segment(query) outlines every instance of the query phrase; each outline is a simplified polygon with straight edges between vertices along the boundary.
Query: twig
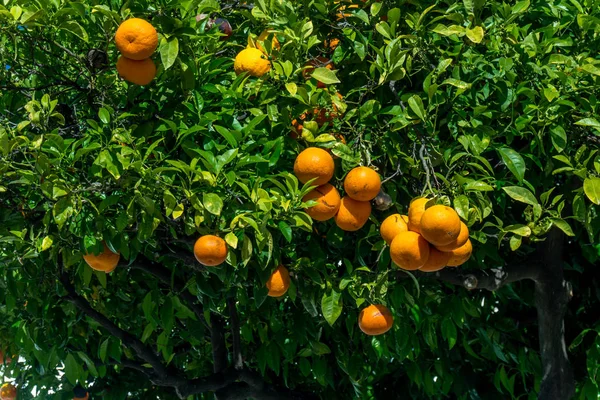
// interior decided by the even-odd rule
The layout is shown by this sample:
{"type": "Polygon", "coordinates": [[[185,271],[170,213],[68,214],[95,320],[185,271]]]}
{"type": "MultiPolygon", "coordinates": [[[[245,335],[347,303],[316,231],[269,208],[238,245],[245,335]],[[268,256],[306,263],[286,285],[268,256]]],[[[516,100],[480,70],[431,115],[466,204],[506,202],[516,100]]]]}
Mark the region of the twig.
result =
{"type": "MultiPolygon", "coordinates": [[[[433,190],[431,184],[431,172],[427,164],[424,153],[425,153],[426,147],[425,143],[422,143],[419,152],[419,158],[421,161],[424,170],[426,174],[426,184],[428,189],[433,193],[433,190]]],[[[425,190],[421,191],[424,192],[425,190]]]]}

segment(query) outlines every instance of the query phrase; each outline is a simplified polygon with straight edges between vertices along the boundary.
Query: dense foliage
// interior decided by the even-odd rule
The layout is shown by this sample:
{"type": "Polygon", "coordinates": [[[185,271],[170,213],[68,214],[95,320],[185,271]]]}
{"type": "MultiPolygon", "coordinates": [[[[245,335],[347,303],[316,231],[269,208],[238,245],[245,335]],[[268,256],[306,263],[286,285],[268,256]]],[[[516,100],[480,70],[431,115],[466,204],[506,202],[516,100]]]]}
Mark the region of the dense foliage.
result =
{"type": "Polygon", "coordinates": [[[36,386],[39,398],[70,399],[76,382],[88,387],[94,399],[175,399],[173,389],[154,385],[126,361],[140,361],[133,351],[69,302],[60,277],[67,274],[76,291],[98,311],[158,353],[165,364],[190,378],[208,376],[214,371],[209,328],[219,314],[230,325],[226,298],[236,298],[245,364],[272,383],[329,398],[438,398],[479,399],[536,398],[542,376],[532,281],[520,281],[493,291],[471,291],[400,270],[392,264],[377,227],[392,212],[406,213],[410,199],[425,194],[453,207],[470,228],[475,254],[461,269],[474,270],[529,262],[551,228],[568,235],[564,258],[565,275],[574,293],[565,320],[565,334],[580,399],[597,399],[600,340],[597,318],[600,251],[600,101],[600,0],[452,1],[356,1],[351,5],[327,0],[251,2],[203,0],[117,1],[3,0],[0,15],[0,348],[17,360],[1,368],[5,377],[15,378],[22,400],[36,386]],[[385,211],[374,210],[366,226],[355,233],[341,231],[333,222],[312,222],[301,198],[310,190],[293,176],[294,157],[308,145],[330,149],[337,158],[333,183],[340,189],[344,174],[357,165],[370,165],[380,173],[394,206],[385,211]],[[113,39],[120,22],[132,16],[150,20],[161,36],[154,59],[159,73],[151,84],[141,87],[122,81],[114,68],[118,55],[113,39]],[[271,58],[272,70],[262,78],[234,74],[233,57],[268,27],[282,46],[277,52],[271,36],[263,43],[271,58]],[[220,267],[203,267],[193,259],[193,241],[202,234],[219,234],[229,245],[228,261],[220,267]],[[369,303],[387,304],[396,322],[387,334],[369,338],[357,328],[357,313],[369,303]],[[103,240],[122,255],[123,264],[110,274],[90,270],[81,255],[101,250],[103,240]],[[291,288],[281,300],[268,297],[264,282],[280,262],[290,268],[291,288]],[[306,62],[319,56],[331,60],[335,68],[318,68],[308,81],[301,74],[306,62]],[[234,29],[231,38],[222,41],[219,26],[206,27],[210,17],[226,18],[234,29]],[[166,284],[135,264],[139,261],[168,268],[166,284]],[[317,107],[334,116],[323,124],[311,120],[317,107]],[[299,138],[291,123],[308,111],[299,138]],[[203,308],[198,314],[186,299],[203,308]],[[331,40],[340,39],[332,53],[331,40]]]}

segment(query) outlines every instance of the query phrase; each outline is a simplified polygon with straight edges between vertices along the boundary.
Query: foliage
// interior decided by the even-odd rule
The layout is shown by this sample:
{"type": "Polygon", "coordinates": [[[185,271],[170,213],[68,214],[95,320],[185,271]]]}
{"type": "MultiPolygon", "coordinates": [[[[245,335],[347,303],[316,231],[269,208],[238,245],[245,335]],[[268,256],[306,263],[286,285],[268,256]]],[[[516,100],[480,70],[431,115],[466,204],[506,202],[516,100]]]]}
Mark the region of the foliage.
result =
{"type": "Polygon", "coordinates": [[[91,385],[93,394],[104,399],[175,399],[172,389],[155,387],[121,363],[135,354],[63,298],[66,293],[57,278],[64,268],[74,280],[76,289],[93,307],[160,353],[166,363],[196,378],[212,373],[211,351],[206,328],[211,312],[225,314],[225,297],[234,295],[242,321],[242,344],[247,364],[271,382],[320,394],[324,398],[387,398],[401,391],[411,398],[534,399],[542,378],[531,282],[519,282],[494,292],[468,291],[426,279],[408,279],[393,266],[377,227],[392,212],[406,213],[410,198],[425,194],[454,207],[469,227],[475,255],[462,269],[483,269],[527,259],[553,226],[569,236],[565,271],[575,293],[565,323],[580,399],[597,399],[600,332],[593,310],[598,307],[596,264],[600,261],[600,117],[598,95],[600,76],[600,0],[526,0],[514,2],[475,0],[359,2],[338,19],[338,2],[225,2],[188,0],[79,2],[60,0],[3,0],[0,11],[0,345],[27,360],[4,366],[4,375],[15,377],[22,393],[35,386],[43,396],[66,400],[77,381],[91,385]],[[374,211],[366,227],[355,233],[343,233],[332,221],[312,223],[301,200],[311,186],[299,184],[292,172],[295,156],[308,144],[330,149],[338,158],[334,181],[339,189],[343,175],[358,164],[373,166],[387,180],[383,186],[394,202],[389,211],[374,211]],[[157,78],[147,87],[132,86],[118,78],[114,65],[119,55],[112,38],[120,22],[133,15],[150,21],[160,33],[157,78]],[[82,254],[101,250],[103,239],[127,261],[145,258],[164,265],[203,306],[205,321],[197,318],[179,293],[138,269],[122,266],[110,275],[94,272],[82,262],[82,254]],[[261,79],[233,73],[234,55],[267,27],[274,31],[282,49],[271,53],[273,69],[261,79]],[[190,258],[195,237],[217,233],[228,242],[230,253],[224,266],[202,268],[190,258]],[[395,318],[394,328],[381,337],[367,337],[357,328],[358,311],[372,302],[389,306],[395,318]],[[293,283],[284,299],[268,298],[264,282],[280,262],[289,268],[293,283]],[[319,106],[338,116],[322,126],[306,120],[300,140],[289,137],[293,120],[319,106]],[[201,13],[227,18],[234,30],[230,40],[220,40],[219,28],[205,29],[208,19],[195,19],[201,13]],[[301,76],[306,61],[318,56],[331,57],[336,69],[316,68],[308,81],[301,76]],[[108,64],[90,62],[91,50],[108,53],[108,64]],[[323,43],[333,37],[341,42],[332,54],[323,43]],[[338,141],[329,133],[342,134],[347,144],[338,141]]]}

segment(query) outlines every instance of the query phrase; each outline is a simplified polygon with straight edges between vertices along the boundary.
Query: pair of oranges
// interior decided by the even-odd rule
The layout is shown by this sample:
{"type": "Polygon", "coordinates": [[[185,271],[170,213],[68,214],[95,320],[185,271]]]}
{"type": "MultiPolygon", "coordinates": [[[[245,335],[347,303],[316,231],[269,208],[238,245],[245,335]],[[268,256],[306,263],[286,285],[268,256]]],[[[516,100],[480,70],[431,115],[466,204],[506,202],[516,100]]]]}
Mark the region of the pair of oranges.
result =
{"type": "Polygon", "coordinates": [[[332,156],[325,150],[315,147],[309,147],[301,152],[297,157],[294,164],[294,173],[300,182],[305,183],[314,178],[313,184],[319,186],[302,198],[304,202],[314,200],[317,204],[305,210],[316,221],[326,221],[333,218],[338,227],[345,231],[356,231],[362,228],[368,220],[371,213],[371,206],[370,201],[378,195],[381,187],[381,181],[379,175],[371,168],[362,166],[352,169],[346,176],[344,182],[344,188],[346,196],[342,197],[334,186],[328,183],[334,175],[335,164],[332,156]]]}
{"type": "Polygon", "coordinates": [[[426,208],[429,198],[417,198],[412,201],[407,215],[394,214],[386,218],[381,225],[380,232],[382,237],[390,247],[390,255],[393,261],[401,268],[407,270],[418,270],[426,272],[436,272],[447,266],[457,267],[463,264],[471,257],[472,249],[468,228],[460,219],[455,210],[450,207],[442,205],[436,205],[426,208]]]}
{"type": "Polygon", "coordinates": [[[158,35],[156,29],[148,22],[142,19],[136,18],[132,18],[123,22],[117,30],[115,37],[116,45],[121,54],[117,62],[116,67],[120,76],[127,81],[139,85],[147,85],[153,80],[156,74],[156,67],[151,57],[158,45],[158,35]]]}

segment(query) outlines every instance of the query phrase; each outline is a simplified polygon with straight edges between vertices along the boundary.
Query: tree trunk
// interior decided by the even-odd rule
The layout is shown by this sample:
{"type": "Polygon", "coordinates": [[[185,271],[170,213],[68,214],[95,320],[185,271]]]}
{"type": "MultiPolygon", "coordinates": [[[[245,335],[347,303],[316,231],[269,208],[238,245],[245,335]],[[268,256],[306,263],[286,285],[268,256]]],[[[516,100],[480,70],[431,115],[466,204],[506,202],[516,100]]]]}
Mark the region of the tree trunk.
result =
{"type": "Polygon", "coordinates": [[[542,266],[536,281],[536,304],[538,315],[540,349],[543,372],[540,391],[538,399],[543,400],[568,400],[572,398],[575,392],[575,385],[573,373],[568,357],[564,337],[564,318],[571,295],[571,289],[569,283],[564,280],[562,256],[564,241],[564,234],[555,228],[548,235],[545,245],[541,246],[542,253],[539,255],[543,261],[542,266]]]}

